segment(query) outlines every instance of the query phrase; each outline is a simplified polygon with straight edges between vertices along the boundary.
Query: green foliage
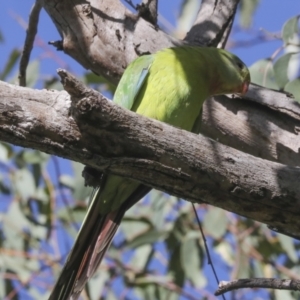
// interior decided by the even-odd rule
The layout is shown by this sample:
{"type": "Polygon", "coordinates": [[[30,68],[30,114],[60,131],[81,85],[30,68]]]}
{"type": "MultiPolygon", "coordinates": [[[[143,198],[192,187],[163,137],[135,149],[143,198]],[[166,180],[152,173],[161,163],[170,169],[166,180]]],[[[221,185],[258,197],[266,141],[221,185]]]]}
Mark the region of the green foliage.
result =
{"type": "Polygon", "coordinates": [[[264,86],[268,88],[282,90],[291,93],[295,98],[295,100],[300,101],[300,93],[299,78],[295,78],[295,76],[300,76],[299,72],[300,60],[300,39],[299,20],[299,16],[295,16],[288,20],[282,27],[282,46],[269,58],[260,60],[254,63],[250,68],[251,78],[252,82],[264,86]],[[283,54],[279,56],[280,52],[283,54]]]}
{"type": "Polygon", "coordinates": [[[186,34],[186,32],[190,29],[194,22],[197,16],[200,7],[201,1],[197,0],[183,0],[181,4],[180,14],[179,15],[177,21],[176,36],[177,34],[180,38],[181,36],[186,34]]]}
{"type": "Polygon", "coordinates": [[[4,42],[4,38],[1,30],[0,31],[0,43],[3,43],[4,42]]]}
{"type": "Polygon", "coordinates": [[[16,65],[21,54],[19,50],[17,49],[13,49],[9,56],[6,64],[0,74],[0,80],[5,80],[7,77],[11,72],[16,65]]]}
{"type": "Polygon", "coordinates": [[[297,36],[299,32],[299,28],[298,24],[299,20],[299,15],[294,17],[293,17],[285,22],[282,29],[282,37],[283,41],[287,46],[294,38],[296,34],[297,36]]]}
{"type": "Polygon", "coordinates": [[[240,25],[244,28],[248,28],[251,26],[252,22],[252,18],[255,11],[260,2],[260,0],[243,0],[240,2],[239,9],[239,21],[240,25]]]}

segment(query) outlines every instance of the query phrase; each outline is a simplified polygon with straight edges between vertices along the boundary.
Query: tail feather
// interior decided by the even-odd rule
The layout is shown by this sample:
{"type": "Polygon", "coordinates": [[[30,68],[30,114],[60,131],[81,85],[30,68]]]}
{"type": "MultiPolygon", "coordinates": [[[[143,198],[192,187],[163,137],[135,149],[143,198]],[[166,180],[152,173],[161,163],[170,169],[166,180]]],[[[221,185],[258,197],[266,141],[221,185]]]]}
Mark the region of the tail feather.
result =
{"type": "Polygon", "coordinates": [[[93,275],[96,271],[110,245],[122,219],[127,210],[149,192],[152,189],[141,184],[118,209],[105,215],[99,214],[101,202],[99,200],[101,193],[100,188],[96,188],[92,196],[92,200],[86,216],[73,247],[51,294],[48,300],[77,300],[86,283],[93,275]]]}

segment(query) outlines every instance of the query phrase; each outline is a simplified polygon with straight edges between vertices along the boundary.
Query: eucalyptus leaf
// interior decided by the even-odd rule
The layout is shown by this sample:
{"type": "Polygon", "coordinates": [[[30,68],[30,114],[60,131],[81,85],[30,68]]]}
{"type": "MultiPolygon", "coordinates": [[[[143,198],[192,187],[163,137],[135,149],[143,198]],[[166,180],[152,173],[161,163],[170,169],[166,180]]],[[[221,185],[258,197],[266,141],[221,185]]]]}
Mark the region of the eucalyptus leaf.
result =
{"type": "Polygon", "coordinates": [[[86,214],[87,208],[85,207],[76,205],[76,206],[64,208],[58,211],[60,212],[57,213],[57,217],[66,224],[70,224],[74,221],[77,223],[81,224],[86,214]]]}
{"type": "Polygon", "coordinates": [[[29,170],[25,169],[21,169],[15,171],[12,178],[13,180],[13,185],[17,194],[20,196],[23,201],[27,201],[30,197],[34,196],[36,189],[36,187],[33,175],[29,170]]]}
{"type": "MultiPolygon", "coordinates": [[[[119,300],[119,299],[115,294],[113,291],[114,290],[109,289],[106,295],[105,300],[119,300]]],[[[98,300],[99,296],[98,296],[97,300],[98,300]]],[[[92,300],[94,300],[93,298],[92,300]]]]}
{"type": "Polygon", "coordinates": [[[37,288],[36,288],[31,285],[27,290],[28,294],[33,298],[31,299],[46,300],[49,298],[50,294],[44,293],[46,292],[42,292],[37,288]]]}
{"type": "Polygon", "coordinates": [[[285,46],[284,51],[286,53],[295,53],[295,54],[291,56],[288,67],[287,74],[289,81],[293,80],[299,76],[300,74],[300,35],[294,35],[294,38],[291,39],[289,44],[285,46]]]}
{"type": "Polygon", "coordinates": [[[151,206],[152,211],[151,214],[151,219],[153,226],[155,226],[159,231],[159,229],[163,229],[165,224],[165,219],[167,211],[166,209],[167,203],[166,199],[167,201],[168,196],[162,192],[156,190],[152,190],[149,195],[151,206]]]}
{"type": "Polygon", "coordinates": [[[13,49],[12,52],[11,52],[6,64],[4,67],[3,71],[0,74],[0,80],[5,80],[10,73],[16,65],[17,62],[19,58],[21,53],[20,52],[18,49],[13,49]]]}
{"type": "Polygon", "coordinates": [[[185,282],[185,275],[184,268],[182,263],[184,263],[181,258],[180,250],[180,244],[173,244],[173,247],[168,246],[170,253],[170,257],[168,263],[168,275],[171,276],[173,282],[177,285],[181,287],[183,287],[185,282]]]}
{"type": "Polygon", "coordinates": [[[240,14],[239,21],[240,25],[245,28],[249,28],[251,26],[254,13],[258,6],[260,2],[260,0],[243,0],[240,2],[239,9],[240,14]]]}
{"type": "Polygon", "coordinates": [[[292,291],[286,290],[281,290],[277,289],[274,291],[276,299],[293,300],[297,299],[292,295],[292,291]]]}
{"type": "Polygon", "coordinates": [[[84,165],[80,163],[74,162],[72,162],[72,166],[74,173],[74,191],[73,195],[76,201],[83,201],[88,198],[92,192],[93,189],[90,187],[85,186],[84,179],[82,176],[82,172],[84,168],[84,165]]]}
{"type": "Polygon", "coordinates": [[[73,189],[75,188],[75,180],[72,176],[65,174],[64,174],[60,176],[59,179],[60,184],[68,188],[73,189]]]}
{"type": "MultiPolygon", "coordinates": [[[[14,291],[15,288],[14,287],[13,280],[8,279],[4,279],[5,289],[5,297],[9,294],[14,291]]],[[[6,298],[1,298],[4,299],[6,298]]],[[[20,299],[15,299],[18,300],[20,299]]]]}
{"type": "Polygon", "coordinates": [[[229,242],[225,240],[222,242],[217,244],[214,249],[222,258],[226,263],[226,264],[230,266],[234,266],[235,262],[236,262],[234,254],[232,247],[229,243],[229,242]]]}
{"type": "MultiPolygon", "coordinates": [[[[262,262],[255,260],[254,259],[252,266],[253,264],[253,273],[254,271],[253,277],[259,278],[266,277],[264,273],[264,264],[262,262]]],[[[269,275],[268,277],[270,277],[269,275]]]]}
{"type": "Polygon", "coordinates": [[[11,144],[4,142],[2,142],[0,141],[1,146],[6,148],[7,150],[8,158],[11,158],[13,156],[14,150],[13,146],[11,144]]]}
{"type": "Polygon", "coordinates": [[[9,152],[9,148],[4,143],[0,142],[0,161],[3,162],[7,162],[10,153],[9,152]]]}
{"type": "Polygon", "coordinates": [[[3,194],[7,195],[11,194],[11,190],[4,177],[0,174],[0,192],[3,194]]]}
{"type": "Polygon", "coordinates": [[[33,164],[32,165],[32,173],[34,180],[36,188],[37,188],[42,178],[42,168],[41,164],[37,163],[33,164]]]}
{"type": "Polygon", "coordinates": [[[125,215],[124,219],[122,220],[120,228],[121,228],[122,232],[124,235],[126,240],[130,241],[134,239],[137,235],[141,234],[146,231],[149,230],[150,227],[149,222],[145,221],[145,219],[144,218],[140,218],[132,219],[134,218],[129,218],[125,215]]]}
{"type": "Polygon", "coordinates": [[[27,265],[26,267],[27,262],[25,258],[20,256],[17,256],[3,255],[1,259],[2,266],[11,271],[12,271],[17,274],[21,282],[26,282],[30,279],[31,275],[31,270],[27,269],[27,265]]]}
{"type": "Polygon", "coordinates": [[[25,228],[29,228],[30,223],[24,215],[20,208],[19,203],[15,201],[13,201],[6,212],[2,217],[2,231],[5,238],[2,244],[7,248],[12,248],[22,250],[24,243],[24,236],[22,239],[23,229],[25,228]]]}
{"type": "Polygon", "coordinates": [[[235,266],[236,274],[235,272],[236,278],[249,278],[250,276],[250,272],[251,270],[248,254],[246,251],[243,251],[246,247],[249,248],[249,246],[246,241],[245,243],[241,249],[239,249],[239,255],[235,257],[235,266]]]}
{"type": "MultiPolygon", "coordinates": [[[[157,286],[155,295],[156,295],[155,299],[161,299],[176,300],[181,299],[179,293],[176,292],[172,290],[168,289],[165,288],[161,286],[157,286]]],[[[150,300],[154,299],[152,298],[153,299],[148,299],[150,300]]]]}
{"type": "Polygon", "coordinates": [[[207,212],[204,217],[203,222],[203,226],[206,232],[215,239],[219,239],[227,232],[228,218],[225,211],[221,209],[214,207],[209,207],[207,212]]]}
{"type": "Polygon", "coordinates": [[[143,269],[145,268],[150,256],[152,252],[152,245],[148,244],[146,244],[136,248],[135,249],[134,253],[130,261],[130,264],[133,268],[142,270],[143,269]]]}
{"type": "Polygon", "coordinates": [[[289,64],[291,57],[296,53],[287,53],[279,58],[274,64],[273,69],[274,67],[274,71],[276,82],[277,84],[280,89],[283,89],[285,85],[289,82],[288,73],[289,64]]]}
{"type": "Polygon", "coordinates": [[[294,80],[289,82],[284,88],[285,91],[290,93],[293,94],[294,97],[296,101],[300,102],[300,78],[298,78],[294,80]]]}
{"type": "Polygon", "coordinates": [[[282,234],[278,234],[278,238],[280,243],[282,247],[285,251],[292,262],[297,263],[299,259],[298,260],[298,255],[294,244],[293,239],[287,236],[282,234]]]}
{"type": "MultiPolygon", "coordinates": [[[[42,240],[46,240],[48,232],[47,228],[43,226],[39,225],[30,224],[31,232],[31,237],[35,238],[35,239],[40,241],[42,240]]],[[[39,223],[43,223],[45,222],[41,222],[39,223]]]]}
{"type": "Polygon", "coordinates": [[[31,88],[35,86],[39,78],[40,74],[40,61],[38,60],[32,60],[28,65],[26,75],[26,83],[27,87],[31,87],[31,88]]]}
{"type": "Polygon", "coordinates": [[[298,24],[299,19],[300,15],[293,17],[286,21],[282,29],[282,38],[286,45],[287,44],[294,38],[294,37],[298,32],[299,31],[298,24]]]}
{"type": "Polygon", "coordinates": [[[276,83],[275,78],[272,61],[269,59],[263,59],[256,62],[252,65],[251,65],[249,69],[251,76],[251,81],[256,84],[272,89],[278,89],[278,87],[276,83]]]}
{"type": "MultiPolygon", "coordinates": [[[[0,299],[5,299],[6,295],[5,286],[5,280],[1,279],[3,280],[0,280],[0,299]]],[[[1,272],[5,271],[1,266],[0,271],[1,272]]],[[[0,261],[1,263],[1,258],[0,261]]]]}
{"type": "Polygon", "coordinates": [[[136,248],[146,244],[151,244],[156,242],[160,239],[164,237],[166,234],[166,232],[164,231],[159,231],[153,228],[147,231],[142,233],[143,234],[138,235],[132,240],[128,242],[126,242],[126,247],[132,248],[136,248]]]}
{"type": "Polygon", "coordinates": [[[196,288],[203,288],[206,284],[207,283],[206,279],[201,270],[201,260],[202,254],[198,244],[197,240],[192,238],[188,238],[183,241],[183,242],[181,246],[180,257],[182,266],[185,273],[186,278],[189,279],[196,288]]]}
{"type": "Polygon", "coordinates": [[[49,193],[46,192],[46,188],[44,187],[38,187],[36,190],[35,195],[34,193],[34,198],[35,200],[40,201],[46,203],[50,201],[49,193]]]}
{"type": "Polygon", "coordinates": [[[104,270],[102,267],[101,269],[97,271],[94,275],[88,282],[88,284],[91,300],[97,300],[99,299],[99,295],[102,295],[106,284],[110,277],[110,275],[109,270],[104,270]]]}
{"type": "Polygon", "coordinates": [[[143,299],[148,300],[156,299],[155,295],[156,295],[157,286],[153,284],[149,284],[145,286],[144,285],[143,292],[143,299]]]}
{"type": "Polygon", "coordinates": [[[202,1],[196,0],[183,0],[181,5],[180,14],[177,21],[177,27],[176,29],[177,35],[181,36],[181,35],[186,33],[191,27],[196,19],[200,6],[202,1]]]}
{"type": "Polygon", "coordinates": [[[36,150],[30,150],[26,149],[23,153],[23,158],[26,163],[33,164],[39,164],[47,162],[49,158],[49,155],[43,152],[36,150]]]}

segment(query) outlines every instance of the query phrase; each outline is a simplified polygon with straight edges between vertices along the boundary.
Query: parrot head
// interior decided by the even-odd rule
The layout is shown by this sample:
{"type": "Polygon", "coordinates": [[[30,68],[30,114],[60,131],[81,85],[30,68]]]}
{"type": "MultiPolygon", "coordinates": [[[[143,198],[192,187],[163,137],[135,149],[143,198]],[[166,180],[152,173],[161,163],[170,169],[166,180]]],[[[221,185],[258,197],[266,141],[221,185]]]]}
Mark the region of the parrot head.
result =
{"type": "Polygon", "coordinates": [[[217,66],[214,71],[216,74],[216,80],[212,81],[211,92],[213,94],[230,94],[235,93],[243,95],[247,92],[250,82],[250,74],[248,69],[246,65],[235,55],[225,50],[221,49],[216,49],[212,50],[217,52],[213,57],[217,61],[213,64],[217,66]]]}

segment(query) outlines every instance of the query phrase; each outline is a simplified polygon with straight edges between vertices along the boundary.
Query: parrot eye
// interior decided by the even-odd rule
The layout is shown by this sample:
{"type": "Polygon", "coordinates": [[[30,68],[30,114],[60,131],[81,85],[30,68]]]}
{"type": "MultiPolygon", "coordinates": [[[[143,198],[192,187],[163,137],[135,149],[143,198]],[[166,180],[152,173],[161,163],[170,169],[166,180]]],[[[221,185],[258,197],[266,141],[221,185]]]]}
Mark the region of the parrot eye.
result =
{"type": "Polygon", "coordinates": [[[244,64],[241,62],[237,62],[237,65],[241,71],[244,67],[244,64]]]}

